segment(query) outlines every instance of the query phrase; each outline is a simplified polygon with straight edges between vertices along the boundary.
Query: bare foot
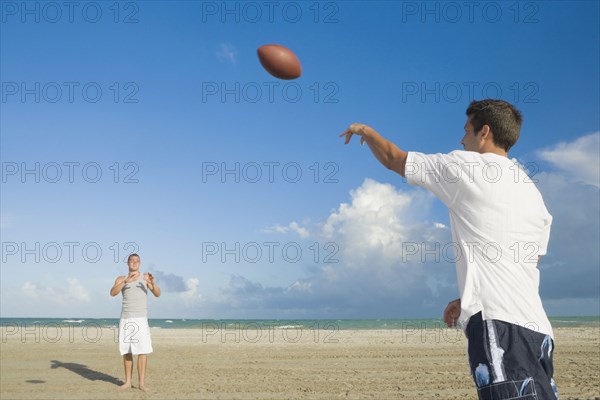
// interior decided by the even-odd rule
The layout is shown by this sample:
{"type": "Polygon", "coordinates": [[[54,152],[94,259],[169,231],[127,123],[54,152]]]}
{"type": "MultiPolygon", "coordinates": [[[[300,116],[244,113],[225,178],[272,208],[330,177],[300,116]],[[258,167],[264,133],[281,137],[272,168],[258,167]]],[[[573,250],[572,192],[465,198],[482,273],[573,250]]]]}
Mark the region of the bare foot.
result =
{"type": "Polygon", "coordinates": [[[148,392],[147,391],[148,388],[144,385],[140,385],[139,388],[141,390],[144,392],[148,392]]]}
{"type": "Polygon", "coordinates": [[[123,385],[119,386],[120,391],[121,390],[128,389],[132,387],[131,384],[132,383],[124,383],[123,385]]]}

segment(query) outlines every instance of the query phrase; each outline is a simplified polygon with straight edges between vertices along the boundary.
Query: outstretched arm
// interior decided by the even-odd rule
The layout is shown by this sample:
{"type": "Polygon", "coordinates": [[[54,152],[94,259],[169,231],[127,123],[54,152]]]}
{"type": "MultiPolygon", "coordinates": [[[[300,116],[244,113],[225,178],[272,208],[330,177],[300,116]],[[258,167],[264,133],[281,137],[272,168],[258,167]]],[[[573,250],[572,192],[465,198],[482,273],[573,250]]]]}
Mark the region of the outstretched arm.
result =
{"type": "Polygon", "coordinates": [[[361,144],[366,142],[374,155],[385,167],[396,172],[404,177],[408,152],[402,150],[393,143],[384,138],[376,131],[367,125],[354,123],[339,136],[346,136],[345,144],[348,144],[354,134],[361,136],[361,144]]]}

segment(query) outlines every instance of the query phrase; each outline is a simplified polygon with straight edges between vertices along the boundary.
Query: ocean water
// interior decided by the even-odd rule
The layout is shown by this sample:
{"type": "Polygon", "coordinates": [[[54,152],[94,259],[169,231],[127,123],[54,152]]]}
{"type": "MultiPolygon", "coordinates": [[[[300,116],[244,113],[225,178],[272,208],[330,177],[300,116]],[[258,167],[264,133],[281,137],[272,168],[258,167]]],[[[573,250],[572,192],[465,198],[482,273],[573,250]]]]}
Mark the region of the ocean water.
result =
{"type": "MultiPolygon", "coordinates": [[[[151,328],[170,329],[269,329],[273,328],[286,329],[294,328],[328,330],[334,331],[341,330],[375,330],[416,329],[437,329],[446,327],[441,319],[297,319],[257,319],[253,320],[239,319],[150,319],[149,323],[151,328]]],[[[0,318],[0,326],[5,327],[50,326],[71,326],[112,328],[118,326],[119,318],[75,318],[0,318]]],[[[571,317],[549,317],[553,327],[600,327],[600,316],[581,316],[571,317]]]]}

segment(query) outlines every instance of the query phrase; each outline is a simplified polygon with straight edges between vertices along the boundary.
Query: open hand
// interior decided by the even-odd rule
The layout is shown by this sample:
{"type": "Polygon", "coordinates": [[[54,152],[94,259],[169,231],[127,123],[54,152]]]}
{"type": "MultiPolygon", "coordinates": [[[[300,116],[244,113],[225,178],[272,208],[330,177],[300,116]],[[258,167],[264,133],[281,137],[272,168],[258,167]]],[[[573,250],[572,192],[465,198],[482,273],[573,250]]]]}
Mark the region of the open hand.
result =
{"type": "Polygon", "coordinates": [[[365,140],[366,128],[368,128],[368,126],[363,124],[358,123],[354,123],[349,126],[343,133],[338,136],[343,137],[344,135],[346,139],[344,144],[348,144],[350,142],[351,138],[354,134],[360,135],[361,137],[361,142],[360,140],[361,145],[364,144],[365,140]]]}
{"type": "Polygon", "coordinates": [[[144,279],[146,282],[148,286],[154,286],[155,279],[151,273],[145,273],[144,275],[144,279]]]}

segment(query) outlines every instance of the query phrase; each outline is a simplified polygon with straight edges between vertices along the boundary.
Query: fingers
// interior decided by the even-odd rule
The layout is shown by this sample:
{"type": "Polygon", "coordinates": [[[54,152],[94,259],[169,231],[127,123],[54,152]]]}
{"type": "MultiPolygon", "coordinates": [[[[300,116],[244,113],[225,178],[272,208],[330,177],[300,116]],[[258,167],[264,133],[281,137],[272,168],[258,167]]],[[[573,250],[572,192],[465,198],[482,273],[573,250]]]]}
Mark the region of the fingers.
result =
{"type": "Polygon", "coordinates": [[[452,328],[456,327],[456,319],[451,316],[446,316],[444,319],[445,324],[446,322],[447,327],[452,328]]]}
{"type": "Polygon", "coordinates": [[[346,139],[345,144],[348,144],[350,141],[354,133],[350,131],[349,132],[346,139]]]}
{"type": "Polygon", "coordinates": [[[448,327],[452,327],[451,324],[451,320],[449,316],[449,309],[447,306],[446,309],[444,311],[443,317],[444,321],[448,327]]]}
{"type": "MultiPolygon", "coordinates": [[[[346,137],[345,143],[343,144],[348,144],[350,141],[353,135],[358,134],[358,133],[348,129],[343,133],[339,136],[341,137],[345,135],[346,137]]],[[[361,144],[364,144],[365,140],[365,137],[361,135],[361,144]]]]}
{"type": "Polygon", "coordinates": [[[338,136],[341,137],[346,136],[346,139],[345,144],[349,143],[352,137],[352,136],[356,134],[361,136],[361,138],[360,145],[364,144],[366,140],[365,135],[366,134],[364,128],[365,130],[366,125],[361,124],[357,123],[353,123],[342,133],[338,136]]]}
{"type": "Polygon", "coordinates": [[[349,129],[348,129],[341,134],[338,136],[341,137],[346,136],[346,139],[344,144],[348,144],[350,141],[353,134],[353,132],[349,129]]]}
{"type": "Polygon", "coordinates": [[[146,280],[149,285],[153,286],[154,284],[155,279],[151,273],[145,273],[144,275],[144,279],[146,280]]]}

